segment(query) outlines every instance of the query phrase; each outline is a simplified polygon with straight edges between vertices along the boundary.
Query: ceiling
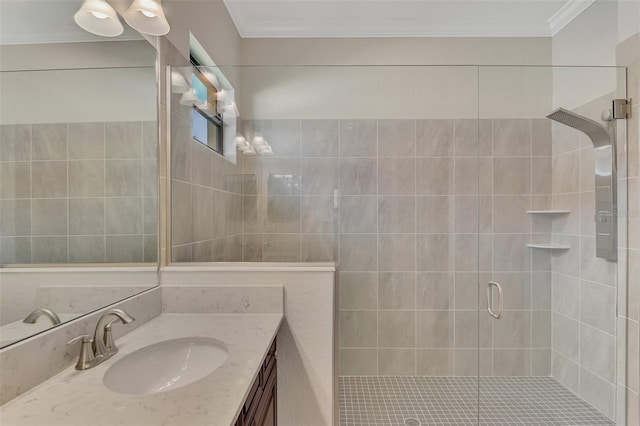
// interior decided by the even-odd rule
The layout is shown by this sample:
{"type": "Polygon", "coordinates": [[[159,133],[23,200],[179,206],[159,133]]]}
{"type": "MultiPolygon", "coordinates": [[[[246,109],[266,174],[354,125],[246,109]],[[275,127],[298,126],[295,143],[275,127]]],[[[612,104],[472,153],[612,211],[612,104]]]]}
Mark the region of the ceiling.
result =
{"type": "MultiPolygon", "coordinates": [[[[595,0],[223,0],[241,36],[247,38],[325,37],[477,37],[552,36],[589,6],[595,0]]],[[[103,41],[106,39],[89,33],[75,25],[73,17],[83,0],[0,0],[0,44],[56,43],[90,41],[103,41]]],[[[113,40],[141,39],[140,35],[123,22],[126,32],[113,40]]]]}
{"type": "Polygon", "coordinates": [[[590,5],[595,0],[224,0],[241,36],[246,38],[319,37],[549,37],[555,34],[590,5]]]}
{"type": "MultiPolygon", "coordinates": [[[[15,44],[60,43],[95,41],[106,41],[106,38],[89,33],[77,26],[73,17],[82,4],[82,0],[0,0],[0,44],[7,45],[15,44]]],[[[108,40],[124,40],[143,39],[138,33],[121,20],[125,29],[123,34],[108,40]]]]}

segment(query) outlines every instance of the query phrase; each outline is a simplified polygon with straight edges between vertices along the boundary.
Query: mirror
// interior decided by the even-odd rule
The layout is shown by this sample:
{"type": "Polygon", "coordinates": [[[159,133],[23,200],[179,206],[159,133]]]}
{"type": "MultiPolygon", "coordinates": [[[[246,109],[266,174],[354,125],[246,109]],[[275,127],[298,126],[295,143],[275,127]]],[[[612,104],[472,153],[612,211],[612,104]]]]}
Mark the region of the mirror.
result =
{"type": "Polygon", "coordinates": [[[120,18],[125,30],[120,36],[107,38],[88,33],[73,22],[82,0],[48,0],[44,1],[0,1],[0,191],[0,347],[4,346],[137,293],[156,284],[158,251],[157,154],[158,141],[156,49],[120,18]]]}

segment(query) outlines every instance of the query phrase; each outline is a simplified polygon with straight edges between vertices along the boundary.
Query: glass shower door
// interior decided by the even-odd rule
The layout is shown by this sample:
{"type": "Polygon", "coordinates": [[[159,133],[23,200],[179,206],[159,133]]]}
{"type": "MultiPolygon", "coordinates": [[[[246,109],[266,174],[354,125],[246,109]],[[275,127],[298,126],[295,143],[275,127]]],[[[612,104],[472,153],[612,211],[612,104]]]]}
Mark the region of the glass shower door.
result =
{"type": "Polygon", "coordinates": [[[479,424],[513,424],[542,422],[556,424],[613,424],[616,418],[617,272],[620,266],[617,259],[616,194],[617,179],[615,147],[624,148],[624,120],[610,120],[613,98],[625,97],[625,78],[623,70],[615,68],[555,67],[479,67],[479,121],[486,124],[486,151],[480,154],[480,176],[486,175],[486,187],[480,194],[480,220],[487,225],[480,233],[480,276],[478,285],[479,333],[479,424]]]}

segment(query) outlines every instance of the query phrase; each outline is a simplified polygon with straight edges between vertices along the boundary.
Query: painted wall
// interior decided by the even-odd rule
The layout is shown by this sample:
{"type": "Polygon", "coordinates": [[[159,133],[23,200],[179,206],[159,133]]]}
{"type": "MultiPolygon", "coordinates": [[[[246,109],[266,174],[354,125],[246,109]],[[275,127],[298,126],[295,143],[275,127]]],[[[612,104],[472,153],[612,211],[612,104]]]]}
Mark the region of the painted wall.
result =
{"type": "Polygon", "coordinates": [[[1,65],[0,82],[0,123],[5,124],[128,121],[156,121],[157,95],[155,60],[155,49],[145,41],[122,41],[8,46],[0,46],[1,65]]]}
{"type": "MultiPolygon", "coordinates": [[[[554,66],[615,66],[615,47],[618,41],[618,1],[598,0],[552,38],[552,60],[554,66]]],[[[577,79],[571,71],[561,69],[554,70],[553,83],[553,107],[562,107],[570,109],[576,108],[615,90],[616,80],[608,77],[614,71],[603,69],[577,79]]]]}
{"type": "Polygon", "coordinates": [[[626,40],[639,32],[640,32],[640,2],[632,0],[627,0],[618,2],[618,41],[622,42],[626,40]]]}
{"type": "Polygon", "coordinates": [[[551,40],[547,38],[348,38],[325,38],[321,39],[242,39],[242,53],[241,57],[243,65],[444,65],[471,65],[475,64],[492,65],[540,65],[549,64],[551,59],[551,40]]]}
{"type": "Polygon", "coordinates": [[[242,61],[244,65],[253,64],[274,66],[269,68],[251,68],[241,70],[242,93],[239,104],[243,118],[279,119],[288,118],[363,118],[367,119],[388,118],[478,118],[479,112],[481,118],[525,118],[539,116],[550,107],[551,70],[541,69],[481,69],[467,64],[524,65],[550,64],[551,58],[551,46],[549,38],[479,39],[442,38],[438,39],[245,39],[242,44],[242,61]],[[505,94],[521,93],[528,101],[507,106],[499,101],[505,94]],[[478,111],[478,90],[485,99],[484,108],[478,111]],[[452,68],[434,65],[457,65],[452,68]],[[529,90],[535,90],[535,96],[531,96],[529,90]]]}

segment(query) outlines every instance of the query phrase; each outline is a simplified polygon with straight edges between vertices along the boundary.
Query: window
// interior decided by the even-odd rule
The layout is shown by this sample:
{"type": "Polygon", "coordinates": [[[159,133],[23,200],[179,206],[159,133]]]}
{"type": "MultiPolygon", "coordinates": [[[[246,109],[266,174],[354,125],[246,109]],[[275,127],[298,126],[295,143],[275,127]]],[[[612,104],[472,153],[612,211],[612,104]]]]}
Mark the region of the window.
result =
{"type": "Polygon", "coordinates": [[[193,106],[192,114],[193,132],[193,138],[199,142],[208,146],[218,153],[223,154],[223,116],[217,112],[217,96],[218,90],[201,70],[200,64],[195,57],[191,56],[191,62],[194,67],[192,74],[192,86],[195,94],[201,103],[193,106]]]}

